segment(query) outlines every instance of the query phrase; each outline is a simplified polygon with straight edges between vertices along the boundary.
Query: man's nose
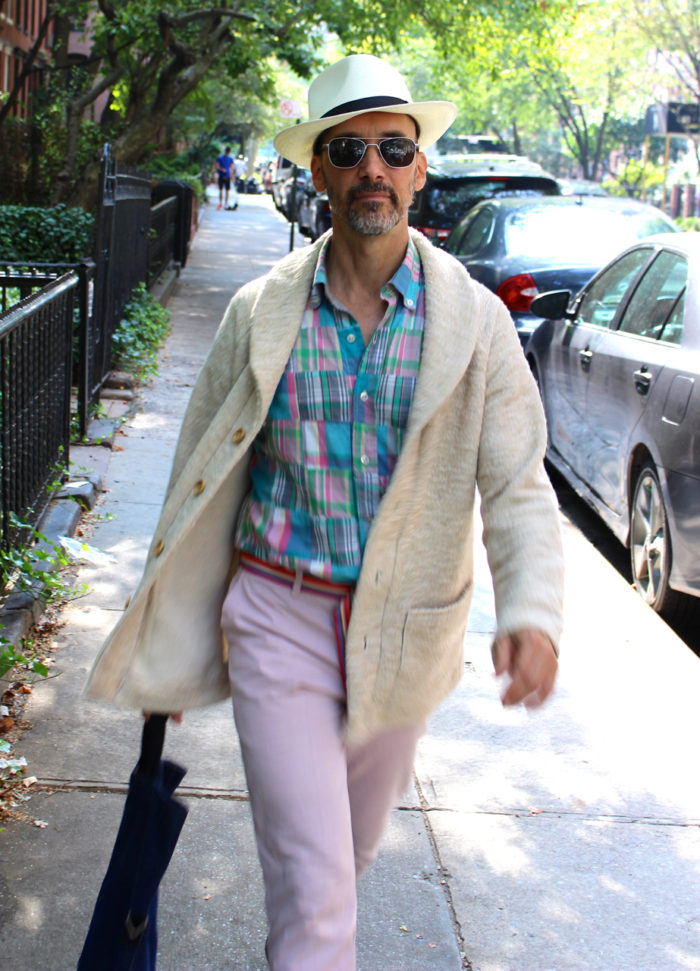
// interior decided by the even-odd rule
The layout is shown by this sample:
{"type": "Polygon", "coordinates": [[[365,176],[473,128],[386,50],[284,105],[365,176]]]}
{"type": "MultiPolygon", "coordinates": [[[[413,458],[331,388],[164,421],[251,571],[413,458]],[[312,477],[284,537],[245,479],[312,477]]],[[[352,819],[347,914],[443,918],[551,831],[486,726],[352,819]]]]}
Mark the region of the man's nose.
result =
{"type": "Polygon", "coordinates": [[[387,166],[380,152],[379,145],[375,143],[367,142],[365,153],[358,167],[363,174],[382,173],[386,171],[387,166]]]}

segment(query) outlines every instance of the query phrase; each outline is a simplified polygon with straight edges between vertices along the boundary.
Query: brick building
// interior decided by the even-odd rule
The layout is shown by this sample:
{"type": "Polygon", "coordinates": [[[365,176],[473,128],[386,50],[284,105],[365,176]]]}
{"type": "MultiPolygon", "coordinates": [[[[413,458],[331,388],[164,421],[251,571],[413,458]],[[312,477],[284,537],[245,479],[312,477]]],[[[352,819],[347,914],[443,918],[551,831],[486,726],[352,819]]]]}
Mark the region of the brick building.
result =
{"type": "MultiPolygon", "coordinates": [[[[41,31],[46,14],[48,0],[0,0],[0,94],[11,90],[24,65],[28,53],[34,45],[41,31]]],[[[50,25],[43,39],[39,53],[31,73],[25,80],[18,103],[13,113],[17,117],[26,117],[28,100],[31,92],[40,81],[41,69],[48,61],[52,37],[50,25]]]]}

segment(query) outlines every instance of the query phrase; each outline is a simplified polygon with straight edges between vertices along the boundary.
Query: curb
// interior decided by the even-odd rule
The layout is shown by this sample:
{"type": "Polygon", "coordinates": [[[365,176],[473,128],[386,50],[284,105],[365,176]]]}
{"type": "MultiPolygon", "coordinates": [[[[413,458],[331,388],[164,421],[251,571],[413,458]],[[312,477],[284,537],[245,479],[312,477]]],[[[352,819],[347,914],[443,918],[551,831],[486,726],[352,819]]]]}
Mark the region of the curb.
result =
{"type": "MultiPolygon", "coordinates": [[[[50,501],[36,528],[43,538],[33,548],[50,554],[61,536],[73,537],[85,511],[94,508],[99,493],[103,491],[103,476],[109,461],[115,437],[126,419],[137,406],[134,400],[126,414],[113,419],[98,419],[91,421],[86,442],[71,446],[71,466],[81,467],[78,457],[83,449],[90,455],[90,464],[99,467],[75,473],[50,501]],[[89,447],[99,445],[100,458],[95,461],[95,450],[89,447]]],[[[17,649],[41,618],[46,606],[46,585],[37,577],[26,590],[14,590],[0,607],[0,637],[17,649]]],[[[54,560],[35,559],[33,564],[37,572],[54,573],[58,567],[54,560]]]]}

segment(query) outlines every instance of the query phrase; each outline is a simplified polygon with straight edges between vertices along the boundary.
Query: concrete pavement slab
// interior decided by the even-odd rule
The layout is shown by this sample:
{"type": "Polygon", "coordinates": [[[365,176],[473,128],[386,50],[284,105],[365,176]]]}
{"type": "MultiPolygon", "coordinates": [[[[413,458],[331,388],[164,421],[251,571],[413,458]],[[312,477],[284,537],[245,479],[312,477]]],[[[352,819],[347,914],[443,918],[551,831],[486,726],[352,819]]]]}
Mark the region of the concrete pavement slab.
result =
{"type": "Polygon", "coordinates": [[[470,814],[459,810],[430,815],[442,853],[450,862],[452,895],[473,971],[567,971],[571,969],[609,969],[613,971],[664,971],[700,968],[700,928],[696,901],[685,891],[696,884],[700,850],[700,830],[643,822],[563,815],[470,814]]]}

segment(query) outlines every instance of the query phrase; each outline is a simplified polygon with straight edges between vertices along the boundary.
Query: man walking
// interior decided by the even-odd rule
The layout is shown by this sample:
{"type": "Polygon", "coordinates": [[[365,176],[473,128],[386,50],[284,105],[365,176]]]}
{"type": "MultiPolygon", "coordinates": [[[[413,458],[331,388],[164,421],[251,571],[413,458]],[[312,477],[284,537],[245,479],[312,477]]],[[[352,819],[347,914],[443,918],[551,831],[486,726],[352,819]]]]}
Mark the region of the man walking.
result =
{"type": "MultiPolygon", "coordinates": [[[[229,198],[231,187],[231,175],[234,162],[230,147],[226,146],[223,153],[220,154],[212,166],[212,170],[216,171],[217,175],[219,191],[219,201],[217,209],[221,209],[223,204],[226,209],[232,208],[229,205],[229,198]]],[[[237,208],[237,201],[233,208],[237,208]]]]}
{"type": "Polygon", "coordinates": [[[503,703],[539,705],[554,689],[561,622],[562,558],[556,503],[542,464],[546,438],[542,409],[510,317],[498,298],[471,280],[459,263],[408,227],[407,206],[425,180],[427,148],[449,127],[457,110],[448,102],[414,102],[400,74],[370,55],[352,55],[326,69],[309,88],[309,120],[279,133],[274,144],[282,156],[311,169],[316,190],[329,192],[333,232],[282,260],[267,276],[243,287],[233,298],[192,394],[179,441],[167,494],[140,586],[93,668],[87,694],[123,705],[170,713],[232,696],[265,885],[269,930],[267,953],[272,971],[355,971],[356,879],[373,859],[391,809],[410,779],[415,749],[428,715],[456,685],[464,665],[463,646],[473,582],[473,510],[478,487],[499,625],[492,649],[496,672],[509,675],[503,703]]]}

